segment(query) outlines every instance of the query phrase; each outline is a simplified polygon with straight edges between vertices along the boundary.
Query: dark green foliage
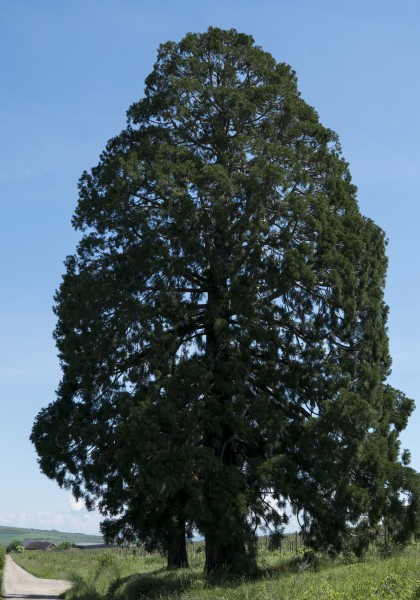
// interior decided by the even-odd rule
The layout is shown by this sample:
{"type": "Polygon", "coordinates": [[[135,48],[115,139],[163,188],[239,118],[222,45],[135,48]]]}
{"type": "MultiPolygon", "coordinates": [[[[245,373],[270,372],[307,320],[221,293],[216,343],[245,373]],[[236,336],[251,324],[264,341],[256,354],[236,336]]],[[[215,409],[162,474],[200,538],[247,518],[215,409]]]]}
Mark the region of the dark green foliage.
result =
{"type": "Polygon", "coordinates": [[[23,552],[23,548],[22,541],[18,539],[15,539],[10,542],[6,548],[6,553],[19,552],[23,552]]]}
{"type": "Polygon", "coordinates": [[[57,546],[57,550],[68,550],[72,548],[73,546],[74,545],[70,542],[67,541],[62,543],[57,546]]]}
{"type": "Polygon", "coordinates": [[[146,81],[145,97],[129,108],[127,128],[109,142],[97,166],[80,178],[80,194],[73,225],[84,233],[75,255],[67,258],[64,278],[56,297],[57,327],[55,333],[63,374],[56,401],[38,414],[32,434],[43,471],[89,504],[95,502],[106,517],[102,531],[108,539],[142,539],[151,545],[163,545],[173,566],[186,565],[185,536],[194,525],[206,536],[206,571],[228,568],[248,569],[254,559],[254,531],[263,524],[282,531],[284,502],[288,499],[301,517],[306,539],[315,547],[339,552],[348,537],[350,526],[358,525],[358,544],[362,546],[383,519],[401,540],[417,522],[417,474],[399,460],[399,435],[414,404],[384,383],[390,368],[383,289],[387,264],[383,231],[359,213],[355,189],[335,134],[320,124],[316,112],[300,98],[294,72],[254,45],[252,37],[211,27],[204,35],[189,34],[178,44],[170,42],[160,47],[156,66],[146,81]]]}

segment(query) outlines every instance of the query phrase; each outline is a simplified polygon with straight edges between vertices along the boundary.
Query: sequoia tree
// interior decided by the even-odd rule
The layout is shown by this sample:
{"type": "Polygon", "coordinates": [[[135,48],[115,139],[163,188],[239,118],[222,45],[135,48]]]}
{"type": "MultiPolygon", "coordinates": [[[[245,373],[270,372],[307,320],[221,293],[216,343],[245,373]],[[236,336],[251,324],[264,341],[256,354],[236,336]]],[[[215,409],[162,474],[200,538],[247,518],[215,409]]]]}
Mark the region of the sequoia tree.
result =
{"type": "Polygon", "coordinates": [[[243,567],[253,559],[253,541],[259,525],[279,529],[287,519],[284,502],[288,501],[300,516],[308,544],[335,551],[351,536],[362,546],[383,520],[401,540],[417,527],[417,475],[400,456],[398,436],[414,406],[411,400],[385,384],[390,368],[383,290],[387,265],[383,231],[359,211],[355,189],[336,134],[320,124],[316,111],[301,99],[293,70],[256,46],[249,35],[212,28],[203,34],[189,34],[179,43],[163,44],[141,100],[129,107],[127,127],[108,143],[97,166],[82,175],[73,226],[83,233],[75,255],[67,258],[65,275],[54,301],[58,319],[55,336],[63,373],[56,400],[37,415],[32,434],[42,471],[106,516],[101,528],[108,539],[140,539],[165,545],[170,566],[186,566],[185,535],[195,527],[206,539],[206,570],[243,567]]]}

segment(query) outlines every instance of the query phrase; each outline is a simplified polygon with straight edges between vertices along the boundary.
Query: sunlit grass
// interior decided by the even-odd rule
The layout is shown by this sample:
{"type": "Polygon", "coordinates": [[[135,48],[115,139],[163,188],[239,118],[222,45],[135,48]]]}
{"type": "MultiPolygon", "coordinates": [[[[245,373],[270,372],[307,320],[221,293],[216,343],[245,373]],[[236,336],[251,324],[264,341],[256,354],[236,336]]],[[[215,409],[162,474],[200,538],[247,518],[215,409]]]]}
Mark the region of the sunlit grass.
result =
{"type": "Polygon", "coordinates": [[[16,560],[26,569],[41,577],[68,578],[73,581],[73,589],[66,594],[67,600],[105,600],[138,600],[152,598],[163,600],[363,600],[387,599],[410,600],[420,599],[420,546],[413,545],[405,550],[393,553],[385,557],[377,550],[371,550],[363,561],[344,557],[332,561],[323,555],[283,554],[264,550],[259,553],[259,574],[253,578],[207,577],[203,574],[203,552],[195,553],[191,558],[191,568],[172,571],[166,570],[164,558],[156,554],[140,558],[129,553],[117,555],[107,551],[79,551],[29,552],[16,556],[16,560]]]}

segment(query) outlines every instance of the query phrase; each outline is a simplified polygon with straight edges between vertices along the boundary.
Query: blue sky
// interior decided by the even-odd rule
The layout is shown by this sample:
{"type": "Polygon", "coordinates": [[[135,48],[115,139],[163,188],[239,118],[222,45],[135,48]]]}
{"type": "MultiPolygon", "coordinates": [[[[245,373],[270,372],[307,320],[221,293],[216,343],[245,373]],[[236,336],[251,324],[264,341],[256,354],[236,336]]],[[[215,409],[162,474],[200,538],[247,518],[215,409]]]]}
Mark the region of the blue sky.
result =
{"type": "Polygon", "coordinates": [[[420,4],[415,0],[354,0],[348,2],[333,0],[214,0],[210,3],[193,0],[72,0],[0,0],[0,284],[0,426],[0,524],[97,533],[99,517],[72,502],[68,493],[39,473],[35,453],[28,439],[34,417],[41,408],[54,400],[60,372],[52,336],[55,320],[52,312],[53,296],[64,272],[63,259],[74,251],[77,239],[69,223],[77,201],[77,181],[82,171],[95,165],[106,141],[124,127],[127,107],[142,96],[145,76],[151,71],[159,44],[169,40],[179,41],[188,31],[201,32],[214,25],[248,33],[279,62],[287,62],[296,70],[302,97],[317,110],[323,124],[337,131],[356,186],[361,210],[387,232],[389,266],[385,299],[390,307],[389,331],[393,370],[390,382],[417,401],[419,405],[402,437],[402,446],[411,449],[413,466],[420,471],[420,322],[418,306],[420,274],[419,196],[420,192],[420,85],[418,76],[420,60],[420,4]]]}

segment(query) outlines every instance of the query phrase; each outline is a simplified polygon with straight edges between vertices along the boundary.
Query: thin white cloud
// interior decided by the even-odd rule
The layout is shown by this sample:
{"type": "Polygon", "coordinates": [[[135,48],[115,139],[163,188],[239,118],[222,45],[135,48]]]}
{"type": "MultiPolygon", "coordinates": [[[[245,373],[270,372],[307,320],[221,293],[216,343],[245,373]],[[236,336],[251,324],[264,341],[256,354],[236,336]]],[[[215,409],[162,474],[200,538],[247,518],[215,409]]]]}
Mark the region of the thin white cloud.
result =
{"type": "Polygon", "coordinates": [[[51,165],[44,166],[37,169],[30,168],[24,164],[9,164],[0,169],[0,183],[10,183],[30,180],[39,177],[46,175],[53,170],[51,165]]]}
{"type": "Polygon", "coordinates": [[[0,378],[12,378],[21,377],[27,374],[25,370],[18,368],[13,367],[9,367],[5,366],[7,367],[0,367],[0,378]]]}
{"type": "Polygon", "coordinates": [[[68,502],[72,510],[78,512],[85,508],[85,506],[82,500],[77,500],[72,496],[71,495],[68,501],[68,502]]]}

